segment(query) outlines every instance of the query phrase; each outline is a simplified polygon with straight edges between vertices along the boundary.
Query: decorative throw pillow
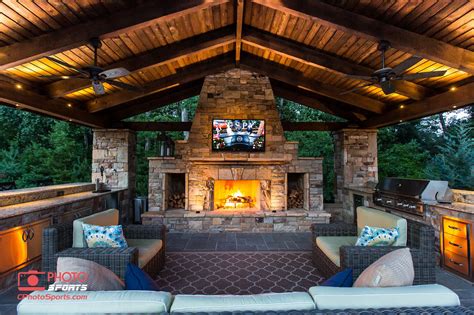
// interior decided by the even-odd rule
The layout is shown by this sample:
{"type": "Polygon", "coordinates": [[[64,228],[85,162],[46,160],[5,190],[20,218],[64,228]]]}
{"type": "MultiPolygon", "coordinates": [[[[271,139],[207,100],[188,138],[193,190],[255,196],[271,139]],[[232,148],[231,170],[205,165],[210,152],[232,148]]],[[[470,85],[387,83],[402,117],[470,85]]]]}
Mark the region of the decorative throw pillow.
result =
{"type": "Polygon", "coordinates": [[[64,277],[69,277],[69,275],[77,275],[72,281],[62,282],[59,280],[55,282],[55,286],[66,284],[87,284],[87,291],[108,291],[123,290],[125,285],[121,279],[110,270],[103,266],[95,262],[83,259],[72,257],[59,257],[57,261],[57,276],[64,275],[64,277]]]}
{"type": "Polygon", "coordinates": [[[321,284],[321,286],[338,287],[352,287],[353,281],[353,272],[351,268],[348,268],[344,270],[337,273],[331,277],[321,284]]]}
{"type": "Polygon", "coordinates": [[[390,228],[392,229],[365,226],[362,230],[358,239],[355,245],[358,246],[388,246],[393,245],[399,236],[399,232],[398,228],[390,228]]]}
{"type": "Polygon", "coordinates": [[[102,247],[122,247],[120,248],[128,247],[128,245],[123,234],[123,230],[121,225],[104,226],[92,225],[87,224],[83,223],[84,236],[87,244],[87,247],[91,248],[102,247]]]}
{"type": "Polygon", "coordinates": [[[126,290],[140,290],[155,291],[159,291],[159,288],[155,281],[144,271],[137,266],[133,264],[129,263],[127,266],[125,277],[126,290]]]}
{"type": "Polygon", "coordinates": [[[414,278],[414,270],[412,258],[409,248],[403,248],[391,252],[383,256],[373,263],[362,272],[356,280],[353,286],[356,287],[388,287],[409,286],[413,284],[414,278]]]}

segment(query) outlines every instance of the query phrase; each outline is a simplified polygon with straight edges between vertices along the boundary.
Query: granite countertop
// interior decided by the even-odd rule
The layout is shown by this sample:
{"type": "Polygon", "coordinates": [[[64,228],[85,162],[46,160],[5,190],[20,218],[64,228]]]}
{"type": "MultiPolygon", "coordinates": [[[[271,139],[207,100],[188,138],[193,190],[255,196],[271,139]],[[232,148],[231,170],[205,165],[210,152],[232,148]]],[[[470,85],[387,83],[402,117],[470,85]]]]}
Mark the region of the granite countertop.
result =
{"type": "Polygon", "coordinates": [[[40,211],[47,208],[68,204],[93,198],[117,192],[126,190],[128,188],[112,188],[110,192],[96,193],[92,193],[92,191],[89,191],[72,194],[56,197],[45,199],[11,205],[0,207],[0,220],[5,219],[10,217],[19,216],[33,212],[40,211]]]}
{"type": "Polygon", "coordinates": [[[467,213],[474,214],[474,204],[463,203],[459,202],[454,202],[450,204],[437,204],[431,205],[432,207],[450,210],[453,211],[457,211],[467,213]]]}
{"type": "Polygon", "coordinates": [[[348,186],[343,188],[345,189],[356,192],[367,194],[373,194],[375,190],[373,188],[367,187],[352,187],[348,186]]]}

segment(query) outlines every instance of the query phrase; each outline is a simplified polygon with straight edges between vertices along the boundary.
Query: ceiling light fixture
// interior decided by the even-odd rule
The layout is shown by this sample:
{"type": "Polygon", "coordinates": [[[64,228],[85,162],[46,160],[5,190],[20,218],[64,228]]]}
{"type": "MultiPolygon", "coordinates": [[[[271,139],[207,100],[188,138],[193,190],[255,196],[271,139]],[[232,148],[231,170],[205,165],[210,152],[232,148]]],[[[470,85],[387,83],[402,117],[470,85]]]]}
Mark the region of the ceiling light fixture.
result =
{"type": "Polygon", "coordinates": [[[454,109],[456,109],[458,107],[455,105],[451,107],[454,109]]]}
{"type": "Polygon", "coordinates": [[[22,85],[17,83],[16,85],[15,83],[15,87],[18,89],[22,89],[24,87],[22,85]]]}
{"type": "Polygon", "coordinates": [[[450,89],[450,91],[456,91],[457,88],[454,86],[453,85],[450,89]]]}
{"type": "Polygon", "coordinates": [[[401,109],[405,108],[405,105],[402,104],[402,106],[401,104],[399,108],[401,109]]]}
{"type": "Polygon", "coordinates": [[[63,79],[69,79],[70,77],[71,76],[64,75],[60,77],[63,79]]]}
{"type": "Polygon", "coordinates": [[[71,108],[72,106],[72,104],[71,103],[67,103],[67,107],[71,108]]]}

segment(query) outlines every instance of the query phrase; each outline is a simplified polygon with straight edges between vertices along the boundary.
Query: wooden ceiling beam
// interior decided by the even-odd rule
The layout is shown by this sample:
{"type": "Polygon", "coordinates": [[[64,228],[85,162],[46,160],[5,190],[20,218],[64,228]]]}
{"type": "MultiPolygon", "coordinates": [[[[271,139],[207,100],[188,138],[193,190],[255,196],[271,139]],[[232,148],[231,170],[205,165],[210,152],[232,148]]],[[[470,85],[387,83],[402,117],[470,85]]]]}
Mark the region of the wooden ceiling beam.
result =
{"type": "Polygon", "coordinates": [[[368,128],[379,128],[395,124],[406,121],[420,118],[451,110],[465,106],[474,104],[474,83],[470,83],[463,86],[459,87],[454,91],[449,91],[427,98],[424,100],[404,105],[403,108],[394,109],[379,117],[374,117],[367,120],[362,123],[362,126],[368,128]]]}
{"type": "Polygon", "coordinates": [[[141,92],[126,90],[114,93],[89,101],[87,105],[89,112],[98,112],[118,105],[127,102],[144,97],[145,96],[185,83],[200,79],[208,75],[221,71],[228,70],[234,67],[234,56],[229,54],[224,54],[186,67],[178,70],[176,74],[164,77],[158,80],[151,82],[144,86],[141,92]]]}
{"type": "Polygon", "coordinates": [[[245,68],[248,70],[266,75],[271,78],[284,82],[288,84],[300,87],[316,93],[360,108],[377,114],[382,114],[386,106],[384,103],[355,93],[340,94],[344,92],[344,90],[320,82],[309,78],[305,78],[302,73],[291,68],[283,66],[274,62],[268,61],[262,58],[243,52],[241,60],[241,68],[245,68]]]}
{"type": "MultiPolygon", "coordinates": [[[[265,50],[269,50],[291,59],[314,67],[321,68],[328,71],[335,72],[341,75],[349,74],[366,75],[373,75],[374,69],[357,64],[337,56],[331,55],[325,52],[303,44],[289,40],[255,28],[246,28],[242,41],[248,44],[265,50]]],[[[397,93],[408,97],[415,100],[420,100],[435,93],[427,88],[409,81],[393,81],[397,93]]]]}
{"type": "Polygon", "coordinates": [[[189,131],[191,128],[192,122],[119,122],[114,125],[113,128],[124,129],[130,129],[136,131],[189,131]]]}
{"type": "Polygon", "coordinates": [[[284,131],[335,131],[340,130],[347,127],[347,123],[343,122],[294,122],[282,121],[282,126],[284,131]]]}
{"type": "Polygon", "coordinates": [[[349,11],[327,4],[321,1],[295,1],[273,0],[254,0],[254,2],[287,14],[316,22],[323,25],[376,42],[382,39],[389,41],[394,48],[414,55],[418,55],[422,57],[468,73],[474,74],[474,52],[441,41],[433,38],[422,35],[349,11]]]}
{"type": "MultiPolygon", "coordinates": [[[[347,120],[350,122],[357,123],[361,120],[354,112],[360,111],[359,109],[348,104],[345,104],[303,89],[293,86],[277,80],[270,79],[274,95],[297,103],[347,120]]],[[[367,112],[362,113],[358,114],[366,120],[367,112]]]]}
{"type": "Polygon", "coordinates": [[[83,110],[73,107],[68,107],[66,101],[62,100],[53,100],[24,88],[20,90],[16,89],[13,85],[0,80],[0,101],[8,104],[19,109],[24,109],[29,111],[72,122],[95,128],[103,128],[105,124],[104,120],[100,117],[95,116],[83,110]]]}
{"type": "Polygon", "coordinates": [[[243,19],[244,15],[244,0],[236,0],[236,35],[235,60],[236,66],[239,66],[240,60],[241,49],[242,39],[243,19]]]}
{"type": "Polygon", "coordinates": [[[170,89],[157,93],[145,98],[141,98],[127,103],[122,104],[110,109],[101,112],[101,115],[108,117],[108,121],[112,124],[121,120],[141,114],[183,100],[200,94],[204,80],[200,79],[186,84],[180,85],[170,89]]]}
{"type": "Polygon", "coordinates": [[[78,24],[35,37],[31,39],[0,48],[0,70],[4,70],[46,56],[51,55],[76,47],[87,44],[90,39],[94,37],[98,37],[102,39],[111,37],[146,27],[160,22],[164,22],[184,16],[188,14],[211,6],[215,6],[228,1],[223,0],[196,0],[182,1],[165,0],[161,1],[149,1],[144,4],[131,9],[125,10],[82,23],[78,24]]]}
{"type": "MultiPolygon", "coordinates": [[[[105,69],[119,68],[122,67],[127,69],[132,72],[142,71],[150,67],[154,67],[175,61],[181,58],[207,50],[223,46],[234,42],[234,26],[229,26],[212,31],[177,42],[148,51],[142,54],[125,59],[106,66],[105,69]]],[[[51,97],[60,97],[91,86],[90,80],[85,80],[69,79],[67,80],[60,80],[50,84],[46,88],[51,97]]]]}

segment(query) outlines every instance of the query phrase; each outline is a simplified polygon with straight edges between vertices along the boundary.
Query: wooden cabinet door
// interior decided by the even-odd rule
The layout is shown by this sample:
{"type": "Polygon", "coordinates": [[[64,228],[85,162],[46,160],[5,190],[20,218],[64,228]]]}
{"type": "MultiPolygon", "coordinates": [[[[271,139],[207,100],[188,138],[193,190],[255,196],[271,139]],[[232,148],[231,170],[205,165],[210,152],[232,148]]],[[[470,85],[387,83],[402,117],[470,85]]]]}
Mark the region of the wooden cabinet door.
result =
{"type": "Polygon", "coordinates": [[[0,274],[2,274],[16,268],[18,266],[23,264],[27,262],[28,258],[28,243],[26,229],[25,227],[17,227],[0,233],[0,249],[2,250],[0,262],[0,274]]]}

